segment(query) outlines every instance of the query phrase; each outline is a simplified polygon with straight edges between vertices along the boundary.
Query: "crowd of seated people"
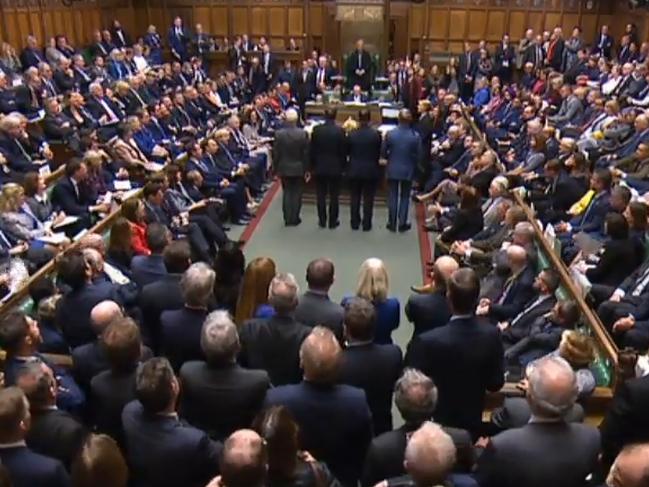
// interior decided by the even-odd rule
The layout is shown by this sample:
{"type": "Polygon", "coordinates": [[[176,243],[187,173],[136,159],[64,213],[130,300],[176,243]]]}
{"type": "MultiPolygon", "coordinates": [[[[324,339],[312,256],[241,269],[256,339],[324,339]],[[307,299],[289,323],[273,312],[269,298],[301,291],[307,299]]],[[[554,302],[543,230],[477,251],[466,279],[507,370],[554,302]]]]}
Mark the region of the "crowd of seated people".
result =
{"type": "Polygon", "coordinates": [[[14,89],[0,83],[0,150],[3,184],[0,196],[0,283],[9,293],[57,253],[56,279],[41,278],[30,285],[31,310],[13,310],[0,316],[0,346],[6,355],[0,401],[0,481],[15,486],[155,485],[163,487],[388,486],[587,486],[593,479],[611,487],[641,487],[647,483],[649,384],[644,376],[621,383],[599,430],[583,421],[597,382],[597,346],[586,331],[579,304],[558,292],[562,281],[556,269],[541,267],[535,229],[513,192],[528,200],[540,221],[561,245],[561,255],[617,343],[645,353],[649,345],[649,270],[646,249],[649,119],[642,106],[648,90],[644,57],[649,49],[638,45],[632,25],[617,51],[605,26],[588,50],[578,28],[565,40],[560,27],[536,37],[528,30],[517,51],[507,35],[493,51],[483,40],[476,51],[469,44],[443,75],[437,67],[427,74],[420,56],[388,63],[387,73],[395,99],[417,113],[411,140],[418,145],[414,197],[427,205],[426,229],[437,233],[429,284],[415,287],[404,308],[414,333],[403,351],[391,337],[401,324],[400,301],[390,293],[388,269],[380,259],[368,258],[360,268],[357,286],[338,304],[328,297],[336,275],[332,260],[315,258],[306,269],[307,290],[301,294],[291,269],[280,269],[270,256],[247,262],[239,244],[228,238],[227,225],[248,222],[265,190],[271,153],[264,139],[282,124],[282,113],[315,97],[335,77],[329,57],[313,53],[294,74],[290,65],[268,77],[270,44],[241,36],[229,48],[231,68],[213,82],[206,75],[200,55],[216,47],[198,25],[193,35],[176,18],[166,39],[175,61],[163,63],[161,38],[153,25],[135,45],[119,23],[94,35],[91,68],[62,35],[41,50],[32,36],[19,59],[3,61],[0,80],[21,79],[14,89]],[[50,144],[64,144],[74,155],[49,193],[44,182],[54,160],[50,144]],[[485,420],[486,394],[500,390],[506,381],[518,381],[523,397],[510,397],[485,420]],[[83,231],[120,205],[107,236],[83,231]],[[51,352],[72,356],[72,367],[63,367],[51,352]],[[31,125],[43,109],[42,132],[31,125]],[[403,420],[393,425],[392,402],[403,420]],[[486,138],[472,132],[472,117],[486,138]]]}

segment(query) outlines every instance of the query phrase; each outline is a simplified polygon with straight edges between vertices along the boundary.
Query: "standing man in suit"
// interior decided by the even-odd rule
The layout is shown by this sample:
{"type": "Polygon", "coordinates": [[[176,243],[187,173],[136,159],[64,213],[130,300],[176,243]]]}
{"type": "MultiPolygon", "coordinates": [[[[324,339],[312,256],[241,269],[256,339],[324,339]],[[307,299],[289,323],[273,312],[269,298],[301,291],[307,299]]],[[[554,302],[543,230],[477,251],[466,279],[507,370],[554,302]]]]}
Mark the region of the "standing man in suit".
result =
{"type": "Polygon", "coordinates": [[[392,394],[394,385],[400,375],[402,366],[402,356],[400,348],[393,344],[374,344],[374,332],[376,320],[376,314],[373,303],[363,298],[355,297],[347,302],[344,315],[345,347],[343,354],[339,381],[365,390],[368,405],[372,414],[373,431],[376,435],[392,430],[392,394]]]}
{"type": "Polygon", "coordinates": [[[502,42],[496,47],[495,58],[497,72],[503,83],[507,84],[511,82],[512,76],[516,61],[516,53],[514,47],[511,43],[509,34],[503,35],[502,42]]]}
{"type": "Polygon", "coordinates": [[[363,39],[358,39],[356,43],[356,47],[354,51],[349,54],[346,67],[348,88],[350,88],[355,85],[360,85],[363,91],[368,91],[371,89],[372,75],[372,61],[369,53],[364,48],[364,43],[363,39]]]}
{"type": "Polygon", "coordinates": [[[592,44],[591,53],[598,55],[607,59],[611,59],[611,55],[614,42],[613,38],[608,32],[608,25],[602,25],[600,32],[592,44]]]}
{"type": "Polygon", "coordinates": [[[329,329],[317,326],[300,347],[300,359],[304,373],[302,383],[278,387],[269,390],[266,400],[266,407],[282,405],[287,407],[300,427],[303,448],[328,465],[335,477],[346,487],[356,486],[360,476],[366,451],[372,436],[372,420],[364,391],[355,387],[337,384],[338,374],[342,358],[342,350],[334,335],[329,329]]]}
{"type": "Polygon", "coordinates": [[[300,296],[298,304],[294,314],[296,320],[311,328],[320,325],[328,327],[342,343],[343,336],[343,306],[330,300],[328,293],[334,282],[335,267],[332,261],[325,258],[320,258],[309,262],[306,272],[307,291],[300,296]]]}
{"type": "Polygon", "coordinates": [[[461,268],[453,273],[448,282],[447,295],[453,315],[447,325],[427,332],[417,337],[410,346],[406,360],[407,365],[418,369],[433,379],[440,392],[440,400],[436,413],[436,419],[443,425],[468,429],[475,436],[479,436],[481,429],[485,392],[499,390],[504,382],[503,357],[503,348],[499,331],[494,327],[478,323],[474,315],[480,291],[479,279],[471,268],[461,268]]]}
{"type": "Polygon", "coordinates": [[[276,67],[276,63],[275,56],[271,53],[271,49],[269,44],[264,44],[262,48],[262,52],[260,58],[260,62],[264,76],[264,91],[268,90],[275,75],[276,67]]]}
{"type": "Polygon", "coordinates": [[[217,440],[223,440],[235,431],[249,426],[261,409],[267,390],[270,386],[270,379],[266,371],[246,369],[237,364],[237,356],[241,348],[237,328],[226,311],[218,310],[208,315],[203,326],[201,334],[201,347],[206,361],[191,361],[184,364],[179,372],[183,391],[181,406],[182,416],[192,424],[207,432],[210,437],[217,440]]]}
{"type": "Polygon", "coordinates": [[[184,28],[182,19],[179,17],[175,17],[173,23],[168,32],[168,43],[174,58],[181,62],[188,60],[188,46],[191,40],[189,34],[184,28]]]}
{"type": "Polygon", "coordinates": [[[218,473],[218,459],[223,446],[209,439],[204,432],[181,421],[175,411],[180,391],[179,383],[167,358],[152,358],[142,364],[138,369],[136,376],[136,400],[126,405],[122,413],[122,418],[128,455],[128,461],[134,481],[147,485],[155,485],[161,487],[204,485],[218,473]]]}
{"type": "Polygon", "coordinates": [[[421,139],[411,126],[412,122],[412,113],[407,109],[402,109],[398,115],[399,126],[387,134],[383,147],[383,158],[387,160],[388,198],[388,209],[389,213],[387,229],[392,232],[397,231],[397,218],[399,224],[398,231],[403,232],[407,231],[412,227],[408,221],[410,196],[415,169],[421,156],[421,139]]]}
{"type": "Polygon", "coordinates": [[[25,439],[29,431],[30,418],[29,405],[28,401],[21,389],[17,387],[0,388],[0,423],[4,426],[0,432],[0,460],[3,466],[8,472],[12,485],[19,487],[37,486],[42,487],[67,487],[71,486],[69,477],[61,461],[36,453],[26,446],[25,439]]]}
{"type": "Polygon", "coordinates": [[[335,108],[326,108],[324,114],[325,122],[313,129],[310,146],[310,167],[309,172],[314,176],[316,188],[318,220],[319,227],[323,228],[327,227],[327,196],[329,196],[328,227],[333,229],[339,226],[339,197],[341,181],[346,159],[346,137],[343,128],[336,124],[336,116],[337,112],[335,108]]]}
{"type": "Polygon", "coordinates": [[[362,231],[369,231],[372,227],[372,221],[374,201],[376,190],[381,174],[380,162],[382,138],[379,131],[369,125],[371,116],[369,110],[362,108],[359,113],[359,128],[351,132],[347,139],[347,153],[349,160],[347,170],[350,188],[350,222],[352,230],[357,230],[361,224],[361,198],[362,200],[362,231]]]}
{"type": "Polygon", "coordinates": [[[300,214],[302,202],[303,184],[310,181],[311,176],[307,169],[309,157],[309,141],[306,132],[302,129],[297,127],[298,114],[294,109],[290,109],[285,112],[286,127],[276,132],[273,149],[273,173],[281,178],[283,194],[282,208],[285,226],[296,226],[301,223],[300,214]]]}
{"type": "Polygon", "coordinates": [[[478,70],[478,64],[479,60],[472,48],[471,44],[465,41],[464,52],[460,55],[459,62],[458,80],[460,97],[467,103],[473,96],[475,77],[478,70]]]}
{"type": "Polygon", "coordinates": [[[262,369],[268,372],[272,383],[276,386],[286,384],[299,382],[301,377],[300,366],[300,348],[302,343],[312,330],[294,319],[294,313],[298,300],[298,285],[293,275],[281,273],[274,277],[270,284],[268,302],[276,312],[272,318],[248,320],[240,329],[240,336],[242,348],[239,359],[242,365],[249,368],[262,369]]]}
{"type": "Polygon", "coordinates": [[[536,362],[528,376],[527,400],[532,411],[532,419],[525,426],[505,431],[491,438],[479,460],[476,474],[480,487],[519,487],[543,485],[562,487],[587,486],[586,478],[597,468],[600,439],[598,431],[592,426],[565,422],[566,414],[572,410],[577,398],[577,383],[575,374],[570,364],[560,357],[548,357],[536,362]],[[536,460],[530,463],[530,457],[536,460]]]}

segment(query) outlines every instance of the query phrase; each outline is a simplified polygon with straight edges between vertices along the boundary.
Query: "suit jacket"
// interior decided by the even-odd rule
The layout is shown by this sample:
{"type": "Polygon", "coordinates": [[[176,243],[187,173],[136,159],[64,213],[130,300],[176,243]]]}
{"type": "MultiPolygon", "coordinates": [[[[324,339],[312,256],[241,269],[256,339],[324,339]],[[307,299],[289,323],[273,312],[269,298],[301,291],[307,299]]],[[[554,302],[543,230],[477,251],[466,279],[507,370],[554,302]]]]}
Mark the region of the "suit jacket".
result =
{"type": "Polygon", "coordinates": [[[451,314],[446,297],[444,292],[438,291],[425,294],[412,294],[407,301],[405,308],[406,317],[414,325],[413,337],[433,329],[441,327],[447,324],[451,314]]]}
{"type": "Polygon", "coordinates": [[[482,229],[484,224],[482,209],[479,207],[471,209],[459,209],[453,219],[451,226],[444,230],[440,237],[441,241],[449,244],[457,240],[466,240],[472,237],[482,229]]]}
{"type": "Polygon", "coordinates": [[[509,319],[510,326],[503,331],[502,336],[505,341],[510,343],[514,343],[528,335],[532,326],[537,319],[550,312],[556,302],[556,297],[553,295],[540,300],[536,297],[529,300],[523,307],[519,313],[509,319]]]}
{"type": "Polygon", "coordinates": [[[343,333],[343,323],[344,311],[341,305],[330,300],[326,294],[308,289],[299,299],[298,305],[294,313],[295,319],[299,322],[309,327],[314,327],[318,325],[323,325],[331,329],[339,340],[342,341],[343,333]]]}
{"type": "Polygon", "coordinates": [[[623,447],[633,443],[643,443],[649,441],[649,418],[646,413],[649,407],[649,375],[639,378],[633,378],[618,385],[611,404],[600,427],[602,442],[603,463],[609,466],[623,447]]]}
{"type": "Polygon", "coordinates": [[[213,442],[204,432],[182,422],[176,416],[152,415],[145,412],[139,401],[133,401],[124,407],[122,419],[126,442],[127,456],[132,476],[135,480],[136,485],[142,485],[162,487],[203,487],[216,475],[218,468],[218,459],[223,446],[219,443],[213,442]]]}
{"type": "Polygon", "coordinates": [[[25,70],[30,67],[37,67],[40,62],[46,62],[45,56],[41,50],[29,48],[25,48],[21,53],[20,58],[22,66],[25,70]]]}
{"type": "Polygon", "coordinates": [[[271,384],[268,374],[262,370],[250,370],[234,364],[211,365],[203,361],[193,361],[184,363],[179,374],[183,391],[180,407],[181,414],[193,425],[207,432],[210,437],[217,440],[223,440],[236,430],[250,427],[254,418],[261,410],[266,393],[271,384]]]}
{"type": "Polygon", "coordinates": [[[310,151],[310,171],[317,176],[342,176],[346,160],[346,137],[343,128],[336,124],[335,121],[328,121],[323,124],[319,125],[314,128],[311,136],[310,151]]]}
{"type": "Polygon", "coordinates": [[[116,372],[109,370],[104,370],[93,377],[90,384],[90,406],[92,423],[100,433],[110,434],[123,448],[124,444],[124,435],[121,417],[125,405],[135,400],[135,370],[116,372]]]}
{"type": "MultiPolygon", "coordinates": [[[[496,426],[502,431],[514,428],[520,428],[529,423],[532,415],[528,400],[524,397],[506,397],[502,407],[493,411],[491,421],[496,426]]],[[[572,406],[574,407],[566,414],[564,420],[569,423],[581,423],[584,419],[584,412],[583,407],[577,403],[572,406]]]]}
{"type": "Polygon", "coordinates": [[[587,486],[586,477],[596,468],[600,442],[599,433],[595,428],[581,424],[570,424],[563,422],[555,423],[530,423],[522,427],[506,431],[495,436],[479,459],[476,476],[481,487],[536,487],[547,486],[566,487],[587,486]]]}
{"type": "Polygon", "coordinates": [[[249,368],[265,370],[270,377],[272,384],[276,386],[300,382],[302,375],[299,360],[299,350],[303,340],[312,332],[310,328],[297,321],[292,317],[274,316],[267,319],[256,319],[247,321],[240,329],[241,351],[239,358],[242,365],[249,368]],[[281,354],[276,351],[282,350],[281,354]]]}
{"type": "Polygon", "coordinates": [[[349,162],[346,175],[350,178],[363,179],[378,179],[381,174],[381,167],[379,163],[379,159],[381,155],[382,138],[379,132],[371,126],[367,125],[359,128],[351,132],[347,138],[347,147],[349,162]]]}
{"type": "Polygon", "coordinates": [[[164,310],[177,310],[182,308],[184,304],[180,287],[181,274],[171,274],[171,273],[156,281],[147,285],[142,289],[139,299],[139,306],[142,312],[143,320],[143,333],[145,343],[149,344],[155,353],[159,350],[161,343],[161,331],[160,318],[164,310]]]}
{"type": "Polygon", "coordinates": [[[148,256],[142,255],[135,255],[131,261],[131,275],[132,279],[140,289],[146,285],[156,281],[168,274],[163,260],[162,255],[154,254],[148,256]]]}
{"type": "Polygon", "coordinates": [[[85,186],[79,183],[77,192],[72,182],[69,177],[65,177],[56,183],[52,192],[52,205],[59,211],[63,211],[68,215],[83,216],[89,214],[89,206],[96,204],[91,198],[89,192],[85,186]]]}
{"type": "Polygon", "coordinates": [[[604,220],[607,213],[611,210],[610,201],[610,193],[606,191],[593,196],[588,206],[581,215],[573,217],[570,222],[573,234],[578,232],[593,233],[601,233],[603,229],[604,220]]]}
{"type": "Polygon", "coordinates": [[[162,334],[162,349],[165,356],[169,358],[174,370],[178,371],[184,362],[192,360],[200,360],[204,357],[200,343],[202,326],[208,313],[207,309],[193,309],[185,307],[180,309],[163,311],[160,317],[161,330],[162,334]]]}
{"type": "Polygon", "coordinates": [[[36,170],[37,172],[37,167],[32,161],[37,157],[31,157],[34,155],[26,140],[19,141],[23,149],[20,148],[19,143],[16,139],[10,137],[4,133],[0,132],[0,150],[8,161],[8,165],[12,170],[20,173],[24,173],[36,170]]]}
{"type": "Polygon", "coordinates": [[[473,315],[468,317],[452,317],[448,324],[422,334],[414,339],[406,357],[406,364],[422,371],[434,381],[439,391],[439,402],[435,412],[437,421],[444,425],[467,429],[473,433],[481,423],[485,392],[499,390],[504,382],[503,357],[503,345],[497,328],[478,323],[473,315]]]}
{"type": "Polygon", "coordinates": [[[505,283],[502,293],[498,301],[490,305],[489,316],[494,319],[500,321],[511,319],[516,316],[531,299],[534,294],[533,284],[535,276],[535,272],[531,265],[528,265],[515,276],[510,277],[505,283]]]}
{"type": "Polygon", "coordinates": [[[411,181],[414,176],[415,169],[421,156],[421,140],[418,133],[408,127],[400,126],[387,133],[383,147],[383,157],[388,160],[387,169],[387,178],[393,180],[402,180],[411,181]]]}
{"type": "Polygon", "coordinates": [[[371,413],[367,405],[365,394],[363,390],[347,385],[322,385],[306,382],[278,387],[269,390],[265,402],[266,407],[278,405],[287,406],[300,427],[302,448],[312,453],[314,457],[326,463],[339,481],[347,487],[354,486],[360,477],[365,454],[372,437],[371,413]]]}
{"type": "Polygon", "coordinates": [[[7,469],[13,487],[70,487],[71,485],[69,477],[63,465],[60,461],[48,457],[34,452],[25,446],[18,446],[16,447],[0,449],[0,460],[3,466],[7,469]]]}
{"type": "Polygon", "coordinates": [[[275,173],[281,177],[302,177],[307,167],[309,159],[309,141],[306,133],[303,129],[293,127],[281,129],[276,133],[273,148],[273,168],[275,173]]]}
{"type": "Polygon", "coordinates": [[[31,426],[26,438],[27,445],[35,452],[59,460],[68,468],[79,452],[88,433],[86,429],[80,422],[67,412],[56,409],[50,409],[42,411],[33,412],[31,426]]]}
{"type": "Polygon", "coordinates": [[[343,353],[343,358],[339,378],[339,382],[357,387],[365,391],[368,406],[372,414],[373,431],[375,435],[388,431],[392,429],[392,395],[395,382],[399,378],[402,367],[402,353],[398,346],[390,344],[382,345],[371,342],[367,343],[348,343],[343,353]]]}
{"type": "Polygon", "coordinates": [[[552,208],[556,211],[564,212],[568,211],[573,204],[583,195],[579,181],[568,174],[562,171],[557,178],[555,182],[550,182],[550,197],[552,208]]]}
{"type": "Polygon", "coordinates": [[[622,283],[627,276],[632,273],[637,266],[641,264],[641,259],[637,252],[637,242],[630,238],[614,240],[610,239],[605,242],[603,249],[603,253],[600,257],[599,261],[595,267],[587,270],[586,277],[593,283],[611,286],[615,288],[622,283]]]}
{"type": "Polygon", "coordinates": [[[103,346],[98,339],[97,339],[74,348],[71,353],[73,361],[73,366],[72,371],[76,381],[87,391],[93,377],[103,371],[107,370],[110,366],[103,346]]]}
{"type": "Polygon", "coordinates": [[[578,97],[574,95],[571,95],[563,101],[558,113],[550,118],[551,122],[562,125],[570,124],[571,125],[578,125],[584,110],[584,105],[578,97]]]}
{"type": "MultiPolygon", "coordinates": [[[[418,424],[406,424],[392,431],[389,431],[375,437],[370,444],[365,461],[361,483],[362,487],[372,487],[382,480],[404,474],[404,455],[409,436],[422,425],[418,424]]],[[[443,427],[444,431],[451,437],[456,448],[456,460],[455,471],[470,472],[475,462],[475,456],[472,439],[469,433],[465,430],[455,428],[443,427]]]]}
{"type": "Polygon", "coordinates": [[[96,336],[90,325],[90,312],[95,305],[104,300],[111,300],[119,303],[123,303],[116,286],[106,280],[105,282],[87,284],[77,290],[73,290],[65,294],[61,299],[57,307],[56,321],[71,347],[76,347],[94,341],[96,336]]]}

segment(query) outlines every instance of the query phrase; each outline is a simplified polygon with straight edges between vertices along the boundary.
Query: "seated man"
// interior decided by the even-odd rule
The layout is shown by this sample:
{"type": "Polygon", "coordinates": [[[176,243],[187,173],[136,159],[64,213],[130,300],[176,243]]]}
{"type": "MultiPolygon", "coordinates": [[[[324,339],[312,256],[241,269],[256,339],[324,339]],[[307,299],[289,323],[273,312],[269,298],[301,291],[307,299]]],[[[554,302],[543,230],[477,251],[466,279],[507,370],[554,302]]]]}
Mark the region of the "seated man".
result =
{"type": "Polygon", "coordinates": [[[353,102],[359,104],[368,102],[369,100],[368,96],[362,92],[362,87],[359,85],[354,85],[351,92],[346,96],[345,101],[353,102]]]}
{"type": "Polygon", "coordinates": [[[8,168],[16,173],[20,176],[32,171],[39,172],[41,168],[48,165],[48,160],[40,152],[40,148],[34,149],[31,145],[30,141],[23,127],[22,115],[18,114],[11,114],[3,117],[0,121],[0,151],[5,157],[8,164],[8,168]]]}

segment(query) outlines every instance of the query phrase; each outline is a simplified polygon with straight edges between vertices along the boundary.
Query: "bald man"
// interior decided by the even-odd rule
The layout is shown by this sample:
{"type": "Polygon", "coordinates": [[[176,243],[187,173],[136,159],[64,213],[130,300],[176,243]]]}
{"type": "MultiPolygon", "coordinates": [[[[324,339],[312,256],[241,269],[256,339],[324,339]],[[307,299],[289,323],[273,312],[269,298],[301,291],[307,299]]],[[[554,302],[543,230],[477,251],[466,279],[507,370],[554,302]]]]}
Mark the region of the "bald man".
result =
{"type": "Polygon", "coordinates": [[[492,301],[488,298],[481,299],[477,311],[478,315],[487,317],[493,322],[506,321],[512,319],[520,313],[525,305],[534,297],[535,291],[533,286],[535,277],[534,269],[529,263],[528,253],[524,247],[517,245],[510,245],[506,251],[507,262],[510,270],[510,275],[505,282],[498,298],[492,301]]]}
{"type": "Polygon", "coordinates": [[[225,442],[220,462],[221,477],[208,485],[208,487],[261,487],[265,485],[267,466],[267,454],[264,441],[256,432],[248,429],[235,431],[225,442]]]}
{"type": "Polygon", "coordinates": [[[408,319],[414,325],[413,337],[432,329],[446,325],[451,316],[450,310],[446,298],[446,283],[448,279],[459,267],[457,261],[449,256],[443,256],[436,259],[430,274],[431,284],[412,289],[419,293],[410,296],[405,307],[405,312],[408,319]]]}
{"type": "Polygon", "coordinates": [[[606,487],[647,487],[649,484],[649,443],[638,444],[630,445],[624,448],[617,457],[608,475],[606,482],[606,487]]]}
{"type": "Polygon", "coordinates": [[[317,326],[303,343],[300,350],[300,357],[304,374],[303,381],[299,384],[277,387],[268,391],[265,406],[284,405],[290,410],[300,427],[303,449],[307,450],[315,457],[327,463],[334,475],[347,487],[355,486],[360,476],[367,448],[372,437],[372,420],[364,391],[355,387],[337,384],[338,374],[342,356],[342,351],[334,334],[328,328],[317,326]]]}

